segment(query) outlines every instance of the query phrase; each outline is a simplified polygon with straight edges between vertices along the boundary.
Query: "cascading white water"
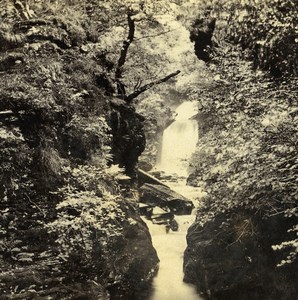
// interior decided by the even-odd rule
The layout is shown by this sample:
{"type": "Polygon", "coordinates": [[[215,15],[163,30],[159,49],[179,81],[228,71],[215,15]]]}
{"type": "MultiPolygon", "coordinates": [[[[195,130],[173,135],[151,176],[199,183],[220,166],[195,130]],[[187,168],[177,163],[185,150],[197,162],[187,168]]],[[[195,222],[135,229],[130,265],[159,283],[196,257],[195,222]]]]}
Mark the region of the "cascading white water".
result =
{"type": "Polygon", "coordinates": [[[162,141],[162,145],[160,157],[158,162],[156,168],[163,171],[168,174],[175,174],[186,177],[187,175],[187,170],[189,161],[196,148],[196,145],[198,141],[198,124],[196,120],[191,120],[191,117],[197,114],[197,103],[189,101],[181,104],[176,110],[177,116],[176,114],[175,120],[169,127],[164,130],[162,141]]]}
{"type": "MultiPolygon", "coordinates": [[[[154,279],[152,292],[148,299],[151,300],[198,300],[203,299],[197,292],[194,286],[183,282],[183,254],[186,247],[186,233],[188,228],[194,221],[195,215],[187,215],[183,216],[174,216],[179,225],[179,230],[176,232],[171,231],[167,234],[164,226],[153,224],[149,221],[146,221],[152,237],[152,241],[160,259],[160,264],[158,274],[154,279]]],[[[176,109],[177,115],[174,122],[164,131],[162,145],[160,160],[155,169],[162,171],[167,175],[177,174],[182,179],[175,183],[165,182],[173,189],[192,200],[192,195],[186,187],[186,179],[189,160],[195,149],[198,139],[198,128],[197,121],[189,119],[193,116],[197,114],[197,103],[193,102],[185,102],[176,109]]],[[[194,188],[189,187],[192,191],[193,193],[194,188]]],[[[197,197],[199,192],[196,192],[197,197]]]]}
{"type": "Polygon", "coordinates": [[[175,218],[179,225],[179,231],[166,233],[164,226],[153,224],[149,221],[145,220],[151,233],[153,245],[157,251],[160,261],[158,274],[153,281],[152,292],[150,296],[145,299],[152,300],[203,300],[196,290],[195,286],[183,282],[183,255],[186,248],[186,240],[185,238],[188,227],[194,222],[195,215],[189,215],[185,216],[176,216],[175,218]]]}

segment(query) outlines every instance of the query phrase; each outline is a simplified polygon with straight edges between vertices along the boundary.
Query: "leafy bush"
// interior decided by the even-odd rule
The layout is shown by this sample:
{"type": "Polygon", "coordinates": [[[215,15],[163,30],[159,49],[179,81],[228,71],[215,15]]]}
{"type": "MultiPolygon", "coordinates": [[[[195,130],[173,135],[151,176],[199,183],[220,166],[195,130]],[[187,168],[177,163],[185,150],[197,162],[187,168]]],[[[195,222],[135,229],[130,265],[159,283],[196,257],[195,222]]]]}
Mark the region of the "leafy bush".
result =
{"type": "Polygon", "coordinates": [[[14,126],[9,127],[3,126],[0,130],[1,163],[0,168],[2,185],[1,183],[0,193],[2,201],[8,203],[12,204],[13,200],[17,200],[17,195],[27,192],[29,193],[30,189],[32,185],[32,180],[28,177],[28,173],[30,169],[32,162],[32,158],[29,147],[25,143],[23,135],[21,133],[19,128],[14,126]]]}
{"type": "Polygon", "coordinates": [[[57,219],[47,225],[50,233],[54,233],[57,237],[56,242],[59,246],[59,258],[63,261],[71,262],[71,256],[76,255],[82,256],[80,262],[84,268],[92,267],[94,260],[94,247],[98,247],[99,239],[102,243],[101,248],[106,243],[108,238],[112,235],[117,234],[121,234],[122,226],[125,219],[125,216],[120,204],[122,200],[119,194],[119,187],[117,186],[115,177],[123,171],[119,168],[114,171],[112,167],[106,170],[101,166],[96,167],[88,166],[79,166],[75,168],[65,167],[62,174],[67,177],[67,183],[59,190],[62,200],[56,207],[58,212],[57,219]]]}
{"type": "MultiPolygon", "coordinates": [[[[296,183],[298,179],[297,140],[298,136],[297,117],[296,89],[297,79],[288,80],[278,85],[270,80],[268,76],[260,71],[253,72],[250,63],[242,60],[242,55],[239,48],[226,44],[224,48],[218,49],[223,52],[216,58],[216,64],[211,64],[209,68],[209,76],[213,74],[213,81],[206,90],[199,89],[200,97],[199,103],[202,121],[209,125],[204,124],[197,151],[193,159],[195,170],[189,180],[194,184],[203,187],[207,193],[198,212],[197,221],[202,225],[217,216],[223,214],[228,215],[238,210],[250,211],[261,214],[265,219],[278,214],[285,215],[285,219],[290,217],[289,211],[295,210],[297,206],[297,187],[296,183]]],[[[287,261],[293,260],[296,252],[296,238],[291,241],[287,242],[276,248],[294,247],[287,261]]],[[[295,231],[290,229],[289,233],[295,237],[295,231]]],[[[291,218],[295,220],[295,215],[291,213],[291,218]]]]}

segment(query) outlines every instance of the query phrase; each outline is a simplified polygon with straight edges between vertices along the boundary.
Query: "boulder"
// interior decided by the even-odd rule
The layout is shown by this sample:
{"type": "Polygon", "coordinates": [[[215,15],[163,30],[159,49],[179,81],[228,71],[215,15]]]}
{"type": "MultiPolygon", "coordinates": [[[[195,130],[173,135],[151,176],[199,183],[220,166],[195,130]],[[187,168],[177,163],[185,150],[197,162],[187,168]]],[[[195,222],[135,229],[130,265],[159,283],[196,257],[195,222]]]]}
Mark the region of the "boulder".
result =
{"type": "Polygon", "coordinates": [[[170,209],[171,212],[177,215],[191,214],[191,212],[194,207],[193,203],[189,200],[183,196],[172,190],[168,187],[163,185],[149,184],[145,183],[140,189],[140,202],[152,205],[153,206],[158,206],[164,209],[170,209]]]}
{"type": "Polygon", "coordinates": [[[146,172],[150,172],[148,171],[152,170],[153,166],[151,163],[144,160],[139,160],[138,163],[138,167],[146,172]]]}
{"type": "Polygon", "coordinates": [[[122,206],[125,217],[121,222],[122,231],[121,234],[110,235],[108,241],[110,242],[106,245],[105,252],[101,249],[101,255],[106,258],[97,270],[102,273],[98,277],[99,282],[107,283],[104,285],[111,295],[111,299],[134,299],[140,292],[148,289],[151,285],[151,281],[157,271],[159,261],[156,250],[153,247],[151,237],[147,226],[138,214],[138,209],[132,204],[128,202],[119,204],[122,206]]]}
{"type": "Polygon", "coordinates": [[[152,211],[154,206],[149,205],[144,203],[139,203],[139,211],[141,216],[145,216],[148,219],[150,219],[152,214],[152,211]]]}
{"type": "Polygon", "coordinates": [[[164,224],[166,225],[170,223],[170,222],[174,217],[173,213],[170,212],[170,210],[165,210],[159,207],[154,207],[152,210],[151,219],[154,224],[164,224]]]}

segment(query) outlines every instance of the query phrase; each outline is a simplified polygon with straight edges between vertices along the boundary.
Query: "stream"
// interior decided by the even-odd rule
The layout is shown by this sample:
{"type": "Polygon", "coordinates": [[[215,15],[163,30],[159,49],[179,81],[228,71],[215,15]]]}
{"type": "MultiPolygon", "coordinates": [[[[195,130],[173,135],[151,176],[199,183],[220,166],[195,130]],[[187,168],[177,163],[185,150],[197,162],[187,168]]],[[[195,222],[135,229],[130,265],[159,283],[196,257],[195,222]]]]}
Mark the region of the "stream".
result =
{"type": "MultiPolygon", "coordinates": [[[[153,279],[151,295],[145,300],[196,300],[203,299],[196,290],[195,286],[183,282],[183,255],[186,248],[186,235],[188,227],[194,222],[195,214],[190,215],[174,216],[179,225],[179,230],[175,232],[171,230],[166,234],[165,225],[158,225],[146,220],[149,229],[151,234],[153,245],[157,252],[160,260],[159,270],[155,278],[153,279]]],[[[176,114],[175,121],[163,132],[162,146],[159,160],[155,168],[163,173],[165,177],[172,176],[179,179],[176,182],[162,181],[175,191],[192,200],[199,195],[201,191],[195,188],[186,186],[187,170],[189,161],[192,155],[195,150],[198,139],[198,126],[197,121],[191,119],[197,112],[196,102],[187,101],[181,104],[176,110],[176,114]]]]}

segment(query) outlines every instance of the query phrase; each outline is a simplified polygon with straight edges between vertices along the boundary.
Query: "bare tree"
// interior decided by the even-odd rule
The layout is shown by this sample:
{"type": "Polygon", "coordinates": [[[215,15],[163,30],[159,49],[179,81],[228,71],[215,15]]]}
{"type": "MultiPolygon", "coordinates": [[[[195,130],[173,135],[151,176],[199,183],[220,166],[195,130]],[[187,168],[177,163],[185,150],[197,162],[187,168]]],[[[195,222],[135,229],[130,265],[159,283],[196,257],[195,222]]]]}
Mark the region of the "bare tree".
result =
{"type": "Polygon", "coordinates": [[[151,82],[139,87],[134,91],[130,94],[128,96],[125,89],[125,85],[122,80],[123,76],[123,68],[125,64],[129,48],[135,37],[135,20],[133,19],[134,13],[129,9],[127,12],[128,36],[124,41],[121,49],[120,56],[118,60],[115,72],[115,80],[117,88],[117,97],[124,100],[129,104],[137,97],[142,93],[146,91],[156,85],[163,83],[167,81],[171,78],[176,76],[180,73],[180,69],[164,77],[151,82]]]}

